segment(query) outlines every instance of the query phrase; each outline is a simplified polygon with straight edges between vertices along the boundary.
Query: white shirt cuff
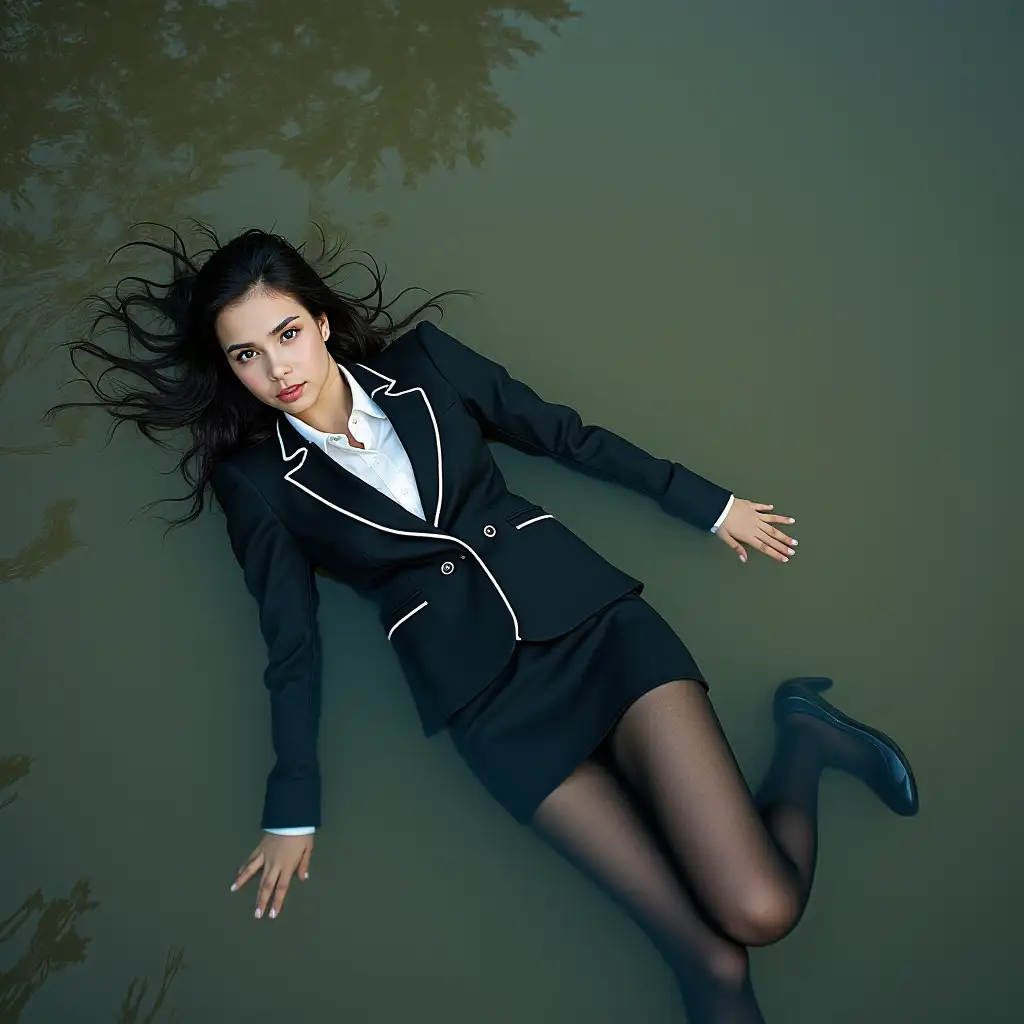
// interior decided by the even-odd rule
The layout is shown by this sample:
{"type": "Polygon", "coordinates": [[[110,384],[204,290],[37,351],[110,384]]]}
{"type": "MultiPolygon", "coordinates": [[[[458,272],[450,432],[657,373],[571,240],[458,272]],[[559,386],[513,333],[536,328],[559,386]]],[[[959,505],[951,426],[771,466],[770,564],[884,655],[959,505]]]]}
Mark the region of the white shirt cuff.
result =
{"type": "Polygon", "coordinates": [[[712,533],[716,533],[724,520],[727,516],[733,504],[735,498],[735,494],[731,494],[725,507],[714,526],[712,526],[710,532],[712,533]]]}
{"type": "Polygon", "coordinates": [[[315,826],[301,826],[297,827],[273,828],[267,828],[264,831],[276,834],[285,835],[298,835],[309,834],[315,832],[315,826]]]}

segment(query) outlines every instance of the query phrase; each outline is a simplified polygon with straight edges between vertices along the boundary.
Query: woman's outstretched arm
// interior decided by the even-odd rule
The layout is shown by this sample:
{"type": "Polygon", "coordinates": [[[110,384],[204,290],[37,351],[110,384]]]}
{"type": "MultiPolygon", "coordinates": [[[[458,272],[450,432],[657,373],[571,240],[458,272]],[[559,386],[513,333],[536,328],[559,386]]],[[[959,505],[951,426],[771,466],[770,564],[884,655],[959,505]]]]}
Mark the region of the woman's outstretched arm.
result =
{"type": "Polygon", "coordinates": [[[511,376],[504,367],[473,350],[428,322],[421,322],[415,330],[420,342],[433,364],[458,392],[466,406],[490,436],[524,452],[556,458],[584,472],[631,488],[654,498],[664,510],[704,530],[713,531],[722,523],[734,501],[731,492],[675,462],[654,456],[616,433],[597,425],[584,425],[578,413],[568,406],[545,401],[529,386],[511,376]]]}
{"type": "Polygon", "coordinates": [[[227,461],[217,465],[212,476],[213,489],[224,511],[232,549],[244,573],[246,585],[258,602],[260,627],[267,646],[268,661],[263,680],[270,694],[272,742],[277,761],[267,779],[261,826],[265,829],[311,828],[321,824],[320,792],[321,788],[317,751],[321,690],[320,637],[316,618],[318,596],[311,564],[250,479],[227,461]]]}

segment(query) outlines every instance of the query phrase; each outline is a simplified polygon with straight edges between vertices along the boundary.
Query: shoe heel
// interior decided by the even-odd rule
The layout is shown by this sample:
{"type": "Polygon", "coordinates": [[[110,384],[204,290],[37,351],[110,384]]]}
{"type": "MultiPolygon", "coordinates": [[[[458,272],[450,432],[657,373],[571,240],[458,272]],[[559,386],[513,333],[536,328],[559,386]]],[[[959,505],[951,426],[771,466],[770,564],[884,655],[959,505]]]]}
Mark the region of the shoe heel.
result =
{"type": "Polygon", "coordinates": [[[795,677],[788,682],[801,684],[814,692],[821,693],[831,688],[834,684],[833,678],[825,677],[795,677]]]}

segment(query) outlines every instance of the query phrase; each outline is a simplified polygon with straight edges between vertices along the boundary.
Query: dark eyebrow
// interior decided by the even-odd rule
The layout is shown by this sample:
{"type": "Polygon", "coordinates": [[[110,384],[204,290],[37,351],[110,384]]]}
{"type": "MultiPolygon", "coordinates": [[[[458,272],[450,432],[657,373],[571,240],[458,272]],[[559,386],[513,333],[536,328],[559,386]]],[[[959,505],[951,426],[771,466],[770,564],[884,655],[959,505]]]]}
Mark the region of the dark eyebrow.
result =
{"type": "MultiPolygon", "coordinates": [[[[268,336],[274,336],[294,320],[299,318],[298,314],[286,318],[268,332],[268,336]]],[[[252,347],[251,343],[238,343],[228,347],[225,354],[229,354],[238,349],[248,348],[252,347]]]]}
{"type": "Polygon", "coordinates": [[[280,322],[277,326],[268,331],[268,336],[272,336],[278,333],[288,324],[292,321],[299,318],[298,314],[286,318],[280,322]]]}

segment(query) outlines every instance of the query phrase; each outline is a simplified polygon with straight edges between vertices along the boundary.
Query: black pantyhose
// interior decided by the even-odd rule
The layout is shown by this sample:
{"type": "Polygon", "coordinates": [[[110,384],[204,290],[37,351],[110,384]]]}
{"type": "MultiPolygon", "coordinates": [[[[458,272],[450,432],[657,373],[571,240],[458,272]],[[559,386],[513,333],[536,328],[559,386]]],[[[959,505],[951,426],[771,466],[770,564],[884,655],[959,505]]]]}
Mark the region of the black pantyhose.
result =
{"type": "Polygon", "coordinates": [[[618,902],[651,939],[677,978],[690,1024],[764,1024],[750,982],[747,950],[711,926],[615,772],[590,758],[541,804],[532,821],[533,827],[564,856],[591,877],[609,895],[618,902]]]}
{"type": "Polygon", "coordinates": [[[750,981],[746,946],[771,943],[787,934],[799,920],[809,896],[816,860],[818,784],[822,768],[829,765],[857,772],[870,753],[853,740],[805,715],[791,715],[779,731],[775,756],[756,795],[750,793],[703,687],[686,679],[660,686],[635,702],[620,719],[602,746],[541,804],[530,824],[539,834],[602,887],[648,934],[676,975],[691,1024],[756,1024],[763,1021],[750,981]]]}

